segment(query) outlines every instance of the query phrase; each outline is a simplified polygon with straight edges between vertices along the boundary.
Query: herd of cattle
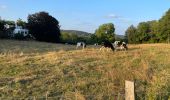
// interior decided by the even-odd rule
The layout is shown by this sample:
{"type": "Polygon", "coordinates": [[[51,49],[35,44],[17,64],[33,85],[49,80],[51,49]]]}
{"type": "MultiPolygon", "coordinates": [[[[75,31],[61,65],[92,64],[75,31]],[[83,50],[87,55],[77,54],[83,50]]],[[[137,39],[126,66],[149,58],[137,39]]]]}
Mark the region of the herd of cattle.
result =
{"type": "MultiPolygon", "coordinates": [[[[107,50],[111,49],[112,51],[123,50],[128,50],[128,47],[126,42],[116,41],[113,43],[112,43],[108,41],[103,41],[105,42],[102,42],[100,50],[102,50],[106,48],[107,48],[107,50]]],[[[84,42],[78,42],[76,48],[76,49],[80,48],[80,47],[84,49],[85,47],[86,49],[86,43],[84,42]]],[[[99,44],[97,43],[93,44],[96,46],[99,44]]]]}

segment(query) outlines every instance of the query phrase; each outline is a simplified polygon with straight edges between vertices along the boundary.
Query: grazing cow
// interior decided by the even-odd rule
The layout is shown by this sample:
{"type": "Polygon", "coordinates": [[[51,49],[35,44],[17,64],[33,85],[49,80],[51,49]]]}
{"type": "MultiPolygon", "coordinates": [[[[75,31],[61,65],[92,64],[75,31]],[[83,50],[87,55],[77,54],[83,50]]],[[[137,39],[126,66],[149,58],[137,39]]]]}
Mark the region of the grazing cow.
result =
{"type": "Polygon", "coordinates": [[[113,52],[114,50],[114,48],[111,42],[107,41],[103,41],[105,42],[102,42],[102,47],[99,49],[102,50],[104,48],[110,48],[113,52]]]}
{"type": "Polygon", "coordinates": [[[128,48],[126,43],[124,42],[119,41],[115,41],[114,44],[113,44],[116,51],[119,50],[127,50],[128,48]]]}
{"type": "Polygon", "coordinates": [[[98,46],[98,43],[95,43],[94,46],[98,46]]]}
{"type": "Polygon", "coordinates": [[[78,42],[76,48],[77,49],[80,47],[84,48],[82,49],[86,48],[86,44],[83,42],[78,42]]]}
{"type": "Polygon", "coordinates": [[[125,50],[128,50],[128,47],[126,42],[122,42],[122,45],[125,50]]]}

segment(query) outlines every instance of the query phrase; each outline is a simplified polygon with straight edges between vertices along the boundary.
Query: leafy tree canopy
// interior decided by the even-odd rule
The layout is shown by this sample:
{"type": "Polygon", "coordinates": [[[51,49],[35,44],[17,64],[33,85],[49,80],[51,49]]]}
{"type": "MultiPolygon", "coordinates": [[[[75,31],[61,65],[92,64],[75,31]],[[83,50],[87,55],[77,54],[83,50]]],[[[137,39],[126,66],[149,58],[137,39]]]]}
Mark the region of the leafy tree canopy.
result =
{"type": "Polygon", "coordinates": [[[136,26],[135,28],[132,24],[126,31],[125,34],[125,36],[129,43],[136,43],[136,40],[137,36],[136,38],[137,32],[136,26]]]}
{"type": "Polygon", "coordinates": [[[26,22],[19,18],[16,23],[17,23],[18,26],[23,26],[21,27],[26,28],[26,24],[28,24],[26,22]]]}
{"type": "Polygon", "coordinates": [[[46,12],[37,12],[39,13],[32,14],[28,16],[28,26],[27,24],[30,34],[32,34],[36,39],[36,40],[40,41],[53,42],[59,42],[60,38],[60,31],[59,24],[58,20],[57,20],[46,12]]]}
{"type": "Polygon", "coordinates": [[[160,41],[164,41],[169,39],[170,37],[169,38],[170,34],[170,8],[165,14],[159,21],[159,33],[160,41]]]}
{"type": "Polygon", "coordinates": [[[110,23],[106,23],[108,24],[104,24],[100,26],[99,27],[96,31],[95,34],[97,37],[99,41],[100,42],[106,40],[110,40],[108,41],[113,42],[115,38],[115,29],[114,24],[110,23]]]}

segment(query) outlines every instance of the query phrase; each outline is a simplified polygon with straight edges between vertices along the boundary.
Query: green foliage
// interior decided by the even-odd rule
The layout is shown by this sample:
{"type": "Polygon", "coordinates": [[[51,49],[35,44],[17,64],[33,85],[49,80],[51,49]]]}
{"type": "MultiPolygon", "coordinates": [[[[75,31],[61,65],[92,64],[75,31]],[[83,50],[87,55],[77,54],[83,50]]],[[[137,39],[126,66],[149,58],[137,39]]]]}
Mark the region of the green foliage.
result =
{"type": "Polygon", "coordinates": [[[136,43],[136,41],[137,29],[132,25],[126,30],[125,35],[125,36],[128,41],[128,43],[136,43]]]}
{"type": "Polygon", "coordinates": [[[59,42],[60,40],[60,31],[59,22],[53,17],[46,12],[39,12],[28,16],[28,27],[30,34],[32,34],[36,39],[36,40],[40,41],[53,42],[59,42]]]}
{"type": "Polygon", "coordinates": [[[148,33],[150,33],[150,27],[148,22],[143,22],[139,23],[139,25],[137,27],[137,42],[140,43],[145,43],[146,40],[147,42],[150,38],[148,33]]]}
{"type": "Polygon", "coordinates": [[[149,37],[149,38],[148,42],[151,43],[158,43],[159,41],[159,37],[157,35],[159,32],[159,25],[158,21],[154,20],[152,21],[148,21],[149,27],[150,28],[149,31],[151,32],[148,33],[149,37]]]}
{"type": "Polygon", "coordinates": [[[60,39],[61,37],[61,42],[68,42],[70,39],[70,35],[68,33],[64,32],[62,32],[61,35],[60,39]]]}
{"type": "Polygon", "coordinates": [[[27,39],[26,38],[22,33],[18,33],[14,35],[14,39],[21,40],[27,39]]]}
{"type": "Polygon", "coordinates": [[[2,20],[0,20],[0,31],[3,31],[4,29],[5,22],[2,20]]]}
{"type": "Polygon", "coordinates": [[[67,32],[65,33],[75,34],[79,37],[87,37],[91,36],[91,33],[86,32],[82,31],[74,30],[61,30],[62,33],[67,32]]]}
{"type": "Polygon", "coordinates": [[[100,26],[99,27],[96,31],[95,34],[98,39],[99,44],[100,43],[105,40],[110,40],[108,41],[113,42],[115,39],[115,31],[114,24],[110,23],[106,24],[104,24],[100,26]]]}
{"type": "Polygon", "coordinates": [[[76,43],[82,41],[87,43],[85,44],[93,44],[97,42],[96,39],[97,37],[93,34],[81,31],[73,30],[61,30],[61,42],[63,43],[76,44],[76,43]]]}
{"type": "Polygon", "coordinates": [[[77,42],[78,38],[79,37],[75,34],[70,34],[70,38],[73,43],[77,42]]]}
{"type": "Polygon", "coordinates": [[[76,44],[78,40],[78,36],[76,34],[72,34],[71,32],[71,34],[66,32],[62,32],[61,35],[61,42],[63,43],[76,44]]]}
{"type": "Polygon", "coordinates": [[[156,21],[150,21],[146,22],[143,22],[139,23],[139,26],[138,24],[137,28],[132,25],[127,29],[125,33],[126,39],[127,39],[129,43],[157,43],[158,41],[158,37],[157,37],[158,35],[157,34],[159,33],[158,28],[158,22],[156,21]]]}
{"type": "Polygon", "coordinates": [[[93,43],[97,43],[98,41],[98,39],[96,35],[94,34],[92,34],[90,38],[91,41],[89,42],[93,43]]]}
{"type": "Polygon", "coordinates": [[[5,38],[10,38],[12,33],[14,29],[15,22],[13,21],[4,20],[0,20],[0,38],[7,39],[5,38]],[[6,24],[11,26],[11,27],[7,29],[3,26],[5,25],[7,25],[6,24]]]}
{"type": "Polygon", "coordinates": [[[6,37],[6,34],[4,32],[4,28],[5,22],[2,20],[0,20],[0,38],[2,38],[6,37]]]}
{"type": "Polygon", "coordinates": [[[128,39],[129,43],[151,43],[166,42],[170,42],[170,8],[165,14],[159,21],[154,20],[152,21],[138,23],[140,24],[137,27],[135,33],[133,27],[129,27],[126,32],[125,35],[126,33],[126,38],[128,39]],[[135,34],[135,38],[134,36],[135,34]]]}
{"type": "Polygon", "coordinates": [[[78,36],[78,35],[74,33],[62,32],[61,34],[61,38],[60,36],[61,40],[62,44],[63,43],[76,44],[78,42],[83,41],[87,43],[91,43],[90,38],[85,36],[78,36]]]}
{"type": "Polygon", "coordinates": [[[8,20],[4,20],[4,26],[6,24],[14,26],[15,24],[15,22],[13,21],[8,20]]]}
{"type": "Polygon", "coordinates": [[[7,38],[9,36],[7,34],[2,31],[0,31],[0,38],[3,39],[7,38]]]}
{"type": "Polygon", "coordinates": [[[161,42],[164,41],[164,42],[168,41],[168,40],[170,37],[170,8],[166,13],[159,21],[159,32],[158,36],[159,36],[161,42]]]}
{"type": "Polygon", "coordinates": [[[17,23],[18,26],[22,26],[22,28],[26,28],[26,24],[28,24],[26,22],[19,18],[16,23],[17,23]]]}

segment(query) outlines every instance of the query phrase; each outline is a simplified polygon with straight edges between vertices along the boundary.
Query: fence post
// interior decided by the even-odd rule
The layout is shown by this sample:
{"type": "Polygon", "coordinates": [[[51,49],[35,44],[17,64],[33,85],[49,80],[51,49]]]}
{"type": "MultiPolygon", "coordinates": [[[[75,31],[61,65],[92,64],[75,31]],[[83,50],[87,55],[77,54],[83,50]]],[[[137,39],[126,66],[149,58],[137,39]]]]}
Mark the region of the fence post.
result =
{"type": "Polygon", "coordinates": [[[118,96],[117,100],[120,100],[120,94],[118,92],[118,96]]]}
{"type": "Polygon", "coordinates": [[[48,100],[48,96],[49,92],[47,90],[46,96],[46,100],[48,100]]]}
{"type": "Polygon", "coordinates": [[[135,100],[135,96],[134,87],[134,82],[130,81],[125,81],[125,100],[135,100]]]}
{"type": "Polygon", "coordinates": [[[36,97],[34,95],[33,100],[36,100],[36,97]]]}

